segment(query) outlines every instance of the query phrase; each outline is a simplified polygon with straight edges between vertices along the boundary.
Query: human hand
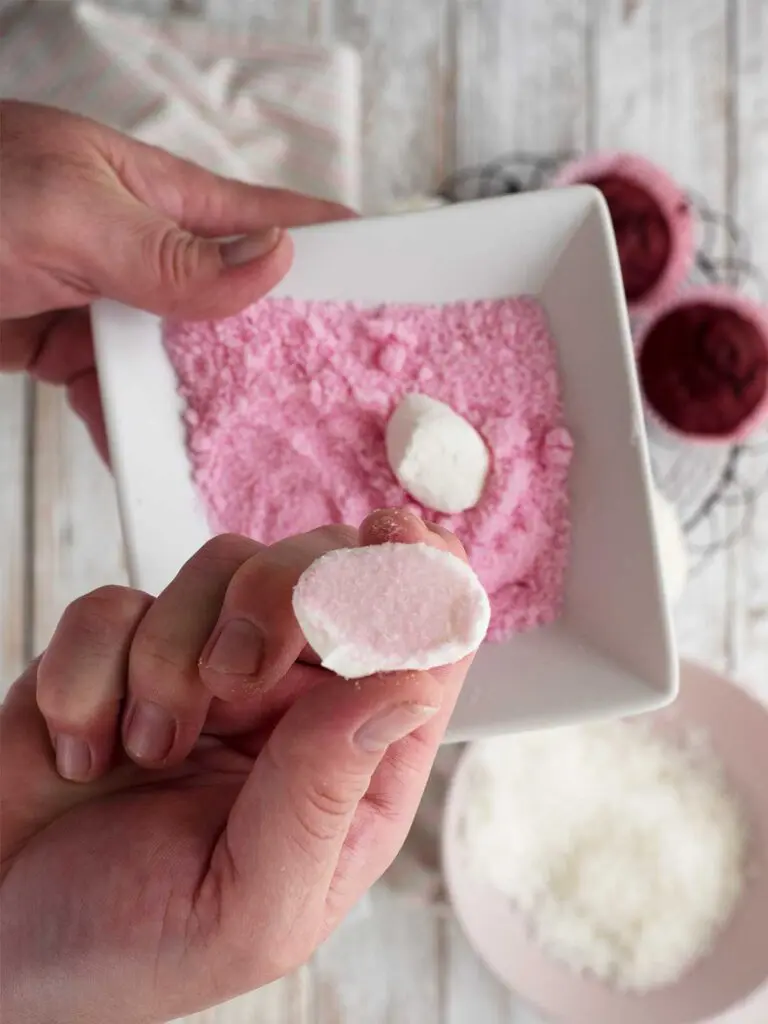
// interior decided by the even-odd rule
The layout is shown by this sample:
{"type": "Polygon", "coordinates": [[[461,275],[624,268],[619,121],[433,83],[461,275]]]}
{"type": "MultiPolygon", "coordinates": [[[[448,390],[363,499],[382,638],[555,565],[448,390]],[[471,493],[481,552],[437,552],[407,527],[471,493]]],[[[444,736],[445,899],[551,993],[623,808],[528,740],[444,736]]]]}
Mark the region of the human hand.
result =
{"type": "Polygon", "coordinates": [[[258,187],[223,178],[89,120],[51,108],[13,101],[0,102],[0,175],[3,184],[0,193],[0,371],[28,371],[39,380],[66,386],[71,407],[83,418],[103,458],[107,453],[87,306],[98,297],[108,297],[160,315],[197,319],[230,316],[267,293],[288,271],[292,256],[291,241],[281,229],[352,216],[346,207],[283,190],[258,187]]]}
{"type": "Polygon", "coordinates": [[[5,1018],[19,1023],[147,1024],[190,1013],[281,977],[304,962],[360,896],[388,867],[406,836],[471,659],[436,671],[384,675],[351,683],[313,664],[291,609],[292,588],[305,567],[327,550],[356,543],[423,542],[465,557],[458,539],[404,511],[373,513],[359,530],[333,526],[266,547],[245,538],[224,535],[206,545],[157,599],[122,587],[100,590],[69,606],[45,654],[14,686],[2,710],[0,760],[2,787],[2,996],[5,1018]]]}

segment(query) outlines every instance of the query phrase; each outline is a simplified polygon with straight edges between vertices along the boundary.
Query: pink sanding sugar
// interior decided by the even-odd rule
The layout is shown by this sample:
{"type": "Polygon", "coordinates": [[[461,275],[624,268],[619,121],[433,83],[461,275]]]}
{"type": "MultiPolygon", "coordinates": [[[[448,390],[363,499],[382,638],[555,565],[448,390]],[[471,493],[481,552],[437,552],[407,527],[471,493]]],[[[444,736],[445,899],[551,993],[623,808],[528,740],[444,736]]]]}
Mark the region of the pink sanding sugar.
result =
{"type": "Polygon", "coordinates": [[[367,308],[350,303],[263,299],[236,317],[214,322],[174,323],[166,325],[166,343],[186,405],[187,440],[194,476],[214,529],[248,535],[267,543],[329,523],[359,524],[372,509],[405,505],[455,532],[466,546],[470,562],[489,594],[492,610],[490,640],[555,620],[562,600],[569,536],[567,477],[573,442],[564,424],[555,352],[543,309],[535,299],[525,298],[457,302],[442,306],[393,304],[367,308]],[[388,465],[384,440],[386,421],[403,394],[418,391],[445,402],[479,429],[493,456],[484,494],[477,507],[452,517],[424,509],[402,490],[388,465]]]}
{"type": "Polygon", "coordinates": [[[302,575],[293,593],[293,608],[308,643],[322,659],[322,665],[348,678],[358,678],[379,672],[409,669],[425,669],[456,662],[478,648],[488,628],[490,610],[487,595],[469,566],[451,553],[422,543],[388,543],[331,551],[314,562],[302,575]]]}

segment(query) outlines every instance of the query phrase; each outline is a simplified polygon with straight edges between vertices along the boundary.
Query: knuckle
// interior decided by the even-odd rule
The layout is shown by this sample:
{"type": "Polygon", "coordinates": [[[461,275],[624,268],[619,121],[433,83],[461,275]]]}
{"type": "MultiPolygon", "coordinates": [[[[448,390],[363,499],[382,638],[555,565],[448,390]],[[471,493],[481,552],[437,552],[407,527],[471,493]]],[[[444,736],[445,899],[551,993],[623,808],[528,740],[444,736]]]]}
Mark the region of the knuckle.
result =
{"type": "Polygon", "coordinates": [[[147,257],[156,268],[160,282],[173,292],[184,292],[192,282],[199,278],[203,260],[203,249],[199,241],[191,234],[172,226],[150,230],[146,238],[147,257]]]}
{"type": "Polygon", "coordinates": [[[182,651],[178,650],[163,637],[150,628],[138,633],[132,646],[130,657],[130,676],[132,685],[140,684],[152,679],[159,673],[177,673],[185,670],[187,659],[182,651]]]}
{"type": "Polygon", "coordinates": [[[335,770],[332,778],[322,778],[322,772],[301,772],[289,771],[283,764],[295,763],[295,758],[289,749],[283,750],[276,742],[268,742],[263,751],[274,774],[283,778],[287,813],[299,827],[292,835],[304,854],[314,856],[320,848],[346,831],[350,818],[366,788],[366,784],[353,774],[344,775],[335,770]]]}
{"type": "Polygon", "coordinates": [[[235,563],[241,563],[253,555],[263,550],[263,545],[246,537],[235,534],[221,534],[206,542],[189,562],[191,566],[205,570],[210,567],[217,569],[235,563]]]}
{"type": "Polygon", "coordinates": [[[288,583],[292,583],[294,578],[290,559],[282,559],[279,552],[264,547],[247,559],[233,576],[226,597],[226,606],[234,613],[241,611],[251,617],[255,615],[271,615],[282,602],[282,597],[288,583]]]}
{"type": "Polygon", "coordinates": [[[365,799],[381,817],[393,824],[401,824],[412,815],[411,796],[415,789],[420,791],[433,759],[432,747],[415,733],[410,736],[407,744],[395,745],[389,748],[382,763],[386,770],[386,785],[382,785],[366,793],[365,799]]]}
{"type": "Polygon", "coordinates": [[[329,549],[340,547],[356,546],[358,539],[358,530],[351,526],[340,524],[326,525],[317,528],[311,532],[311,536],[319,539],[326,543],[329,549]]]}
{"type": "Polygon", "coordinates": [[[72,278],[75,286],[80,287],[84,258],[80,258],[87,234],[73,230],[79,223],[84,210],[98,208],[101,191],[105,186],[105,169],[87,148],[77,151],[59,145],[52,148],[23,153],[14,160],[16,173],[9,176],[9,202],[15,198],[14,208],[9,209],[13,227],[14,247],[20,258],[72,278]]]}
{"type": "Polygon", "coordinates": [[[163,675],[164,686],[173,688],[174,682],[185,685],[198,678],[200,656],[210,632],[214,625],[227,589],[237,571],[259,545],[247,538],[232,534],[223,534],[208,541],[185,565],[169,588],[164,592],[153,614],[149,614],[140,625],[132,644],[130,660],[131,685],[154,690],[158,673],[163,675]]]}
{"type": "Polygon", "coordinates": [[[110,667],[124,655],[138,619],[151,600],[147,595],[123,587],[111,586],[98,589],[72,602],[64,612],[50,645],[40,661],[37,677],[37,703],[42,714],[51,720],[83,720],[98,710],[104,691],[101,685],[91,686],[88,680],[100,679],[99,668],[103,666],[109,679],[110,667]]]}
{"type": "Polygon", "coordinates": [[[357,545],[359,535],[357,529],[346,525],[336,524],[317,527],[307,532],[281,540],[265,550],[257,561],[272,569],[282,568],[288,570],[293,574],[304,569],[308,564],[329,551],[357,545]]]}
{"type": "Polygon", "coordinates": [[[306,785],[296,796],[293,801],[295,815],[305,833],[312,839],[323,842],[333,840],[345,826],[350,815],[357,803],[355,796],[339,790],[336,784],[326,785],[320,780],[315,780],[306,785]]]}
{"type": "Polygon", "coordinates": [[[163,690],[167,699],[172,693],[177,692],[177,685],[188,682],[192,673],[197,671],[197,658],[199,653],[168,629],[164,629],[148,619],[137,632],[131,647],[129,662],[130,688],[154,693],[158,687],[158,680],[162,678],[163,690]]]}
{"type": "Polygon", "coordinates": [[[112,649],[124,636],[127,628],[133,627],[136,617],[146,608],[148,597],[127,587],[113,586],[104,586],[73,601],[66,610],[60,624],[60,631],[81,644],[85,644],[94,649],[112,649]]]}

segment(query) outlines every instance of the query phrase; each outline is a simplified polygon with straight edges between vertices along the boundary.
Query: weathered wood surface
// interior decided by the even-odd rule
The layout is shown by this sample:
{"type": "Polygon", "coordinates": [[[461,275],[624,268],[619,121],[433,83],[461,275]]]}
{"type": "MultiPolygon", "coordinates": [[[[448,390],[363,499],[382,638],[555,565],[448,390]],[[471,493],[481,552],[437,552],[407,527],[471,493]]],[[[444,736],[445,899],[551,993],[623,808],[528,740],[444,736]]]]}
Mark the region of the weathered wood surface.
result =
{"type": "MultiPolygon", "coordinates": [[[[361,49],[364,59],[364,196],[367,208],[381,208],[391,199],[431,188],[453,169],[511,150],[564,151],[595,147],[637,149],[662,163],[681,180],[750,228],[753,257],[768,274],[768,10],[765,0],[423,0],[279,0],[121,0],[119,6],[160,13],[183,8],[237,24],[274,27],[280,34],[343,39],[361,49]]],[[[388,878],[304,971],[268,989],[193,1018],[197,1024],[533,1024],[540,1019],[502,989],[476,961],[460,931],[438,904],[435,837],[444,773],[438,771],[409,845],[388,878]]],[[[31,651],[43,646],[67,600],[106,581],[122,581],[124,573],[112,484],[59,395],[39,388],[33,410],[27,389],[16,379],[0,380],[0,680],[9,681],[31,651]]],[[[746,537],[732,551],[711,562],[686,593],[677,619],[684,653],[732,671],[768,696],[768,486],[746,537]]]]}
{"type": "MultiPolygon", "coordinates": [[[[752,258],[763,273],[764,288],[763,297],[768,302],[768,4],[763,0],[740,0],[732,6],[733,20],[730,33],[733,76],[732,83],[730,145],[732,210],[737,220],[749,228],[752,258]]],[[[762,476],[753,481],[760,494],[748,538],[736,549],[733,594],[735,628],[732,647],[734,668],[738,676],[768,694],[768,481],[763,460],[762,476]]],[[[768,450],[768,432],[764,432],[762,448],[768,450]]]]}
{"type": "Polygon", "coordinates": [[[28,590],[30,579],[27,536],[30,520],[28,513],[29,484],[27,471],[28,457],[29,398],[31,389],[21,377],[0,377],[0,655],[0,697],[6,687],[21,671],[28,652],[27,625],[30,595],[28,590]]]}
{"type": "Polygon", "coordinates": [[[35,510],[33,544],[34,548],[33,599],[32,605],[34,650],[44,649],[64,608],[76,597],[104,584],[127,582],[115,494],[111,477],[92,447],[84,427],[71,413],[62,390],[41,386],[37,390],[34,429],[35,461],[33,475],[35,510]]]}

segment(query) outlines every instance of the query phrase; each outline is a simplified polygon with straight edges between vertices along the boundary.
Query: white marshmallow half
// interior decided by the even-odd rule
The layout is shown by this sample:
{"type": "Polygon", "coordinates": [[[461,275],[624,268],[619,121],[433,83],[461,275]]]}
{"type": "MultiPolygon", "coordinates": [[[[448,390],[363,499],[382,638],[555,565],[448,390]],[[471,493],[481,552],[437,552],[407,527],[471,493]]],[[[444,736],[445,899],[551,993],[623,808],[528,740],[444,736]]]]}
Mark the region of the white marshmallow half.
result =
{"type": "Polygon", "coordinates": [[[324,667],[346,678],[359,678],[383,672],[428,669],[457,662],[480,647],[490,622],[490,602],[482,585],[470,566],[453,555],[425,544],[388,544],[335,550],[319,558],[301,576],[293,592],[293,607],[299,626],[324,667]]]}
{"type": "Polygon", "coordinates": [[[480,499],[486,482],[490,461],[489,449],[475,428],[446,404],[422,394],[416,393],[404,396],[388,421],[386,432],[386,451],[391,468],[402,487],[414,498],[428,508],[450,514],[462,512],[476,505],[480,499]]]}
{"type": "Polygon", "coordinates": [[[658,540],[663,581],[670,603],[674,604],[679,600],[686,585],[688,573],[688,552],[676,509],[660,492],[655,489],[652,492],[652,507],[658,540]]]}

